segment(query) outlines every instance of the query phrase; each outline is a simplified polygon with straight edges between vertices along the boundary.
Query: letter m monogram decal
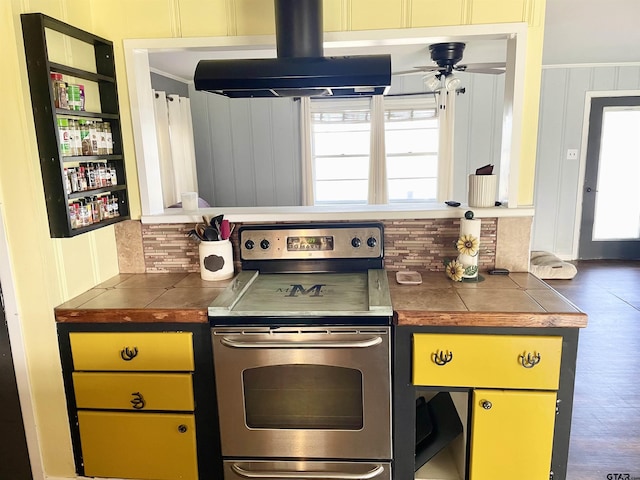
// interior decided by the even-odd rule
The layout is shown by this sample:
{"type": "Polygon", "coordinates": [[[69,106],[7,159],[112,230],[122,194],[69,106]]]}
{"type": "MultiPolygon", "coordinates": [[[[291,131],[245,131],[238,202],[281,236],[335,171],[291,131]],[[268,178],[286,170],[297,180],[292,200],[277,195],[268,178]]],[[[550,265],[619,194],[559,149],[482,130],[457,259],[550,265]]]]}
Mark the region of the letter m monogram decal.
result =
{"type": "Polygon", "coordinates": [[[307,289],[306,289],[301,285],[295,284],[290,286],[291,288],[286,296],[291,297],[296,297],[300,294],[304,295],[308,295],[312,297],[322,297],[322,288],[326,284],[316,284],[307,289]]]}

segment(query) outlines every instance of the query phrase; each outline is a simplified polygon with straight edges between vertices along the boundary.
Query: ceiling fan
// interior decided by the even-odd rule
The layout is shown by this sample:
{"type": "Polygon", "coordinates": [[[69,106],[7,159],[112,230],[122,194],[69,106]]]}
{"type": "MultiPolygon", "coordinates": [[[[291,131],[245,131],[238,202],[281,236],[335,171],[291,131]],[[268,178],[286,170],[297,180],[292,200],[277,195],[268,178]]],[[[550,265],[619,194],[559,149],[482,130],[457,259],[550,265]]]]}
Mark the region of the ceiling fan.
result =
{"type": "Polygon", "coordinates": [[[437,43],[429,45],[429,49],[432,59],[436,65],[420,66],[415,66],[412,70],[400,71],[393,74],[398,76],[405,75],[431,73],[437,82],[431,83],[435,87],[441,80],[445,80],[449,77],[456,71],[487,74],[503,74],[507,65],[503,62],[468,64],[460,64],[466,44],[461,42],[446,42],[444,43],[437,43]]]}

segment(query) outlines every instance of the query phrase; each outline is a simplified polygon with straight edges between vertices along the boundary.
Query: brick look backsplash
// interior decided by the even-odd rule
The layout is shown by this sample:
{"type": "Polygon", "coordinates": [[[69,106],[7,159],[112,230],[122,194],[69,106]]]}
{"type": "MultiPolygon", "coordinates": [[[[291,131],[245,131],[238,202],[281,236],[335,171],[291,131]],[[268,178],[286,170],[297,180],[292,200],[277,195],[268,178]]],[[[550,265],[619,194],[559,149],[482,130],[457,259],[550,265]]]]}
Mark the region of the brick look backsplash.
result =
{"type": "MultiPolygon", "coordinates": [[[[460,219],[422,219],[418,220],[403,220],[383,221],[384,229],[385,267],[391,270],[417,270],[444,271],[444,259],[454,259],[457,255],[454,244],[459,234],[460,219]]],[[[199,272],[198,243],[186,235],[193,228],[194,224],[142,224],[142,239],[146,273],[177,272],[199,272]]],[[[481,229],[479,267],[481,271],[495,267],[497,228],[497,218],[482,218],[481,229]]],[[[237,231],[241,224],[237,224],[231,238],[233,246],[236,271],[240,269],[237,231]]]]}

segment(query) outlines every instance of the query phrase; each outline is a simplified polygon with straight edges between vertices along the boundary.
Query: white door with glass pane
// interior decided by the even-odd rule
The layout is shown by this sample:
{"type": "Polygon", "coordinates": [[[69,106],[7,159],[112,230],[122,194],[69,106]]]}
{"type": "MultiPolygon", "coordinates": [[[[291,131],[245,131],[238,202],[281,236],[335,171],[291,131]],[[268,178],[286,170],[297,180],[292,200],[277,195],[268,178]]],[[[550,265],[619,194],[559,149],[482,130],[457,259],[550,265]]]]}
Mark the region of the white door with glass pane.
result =
{"type": "Polygon", "coordinates": [[[591,99],[591,104],[581,226],[580,230],[579,259],[640,259],[640,97],[599,97],[591,99]]]}

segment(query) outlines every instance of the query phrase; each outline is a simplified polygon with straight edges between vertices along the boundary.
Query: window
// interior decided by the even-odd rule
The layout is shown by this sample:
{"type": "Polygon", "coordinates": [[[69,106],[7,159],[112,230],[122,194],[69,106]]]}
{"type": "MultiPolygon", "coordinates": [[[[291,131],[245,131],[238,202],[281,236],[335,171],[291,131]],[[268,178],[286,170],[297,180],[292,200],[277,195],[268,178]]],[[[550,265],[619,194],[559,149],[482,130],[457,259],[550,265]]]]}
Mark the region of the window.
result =
{"type": "Polygon", "coordinates": [[[312,157],[314,174],[314,194],[315,204],[347,203],[366,204],[369,196],[371,178],[370,168],[379,168],[381,174],[386,172],[388,199],[390,203],[403,202],[430,201],[436,200],[438,177],[438,151],[439,133],[436,102],[434,96],[418,97],[384,97],[384,113],[378,118],[373,117],[369,99],[311,100],[311,113],[312,157]],[[371,155],[372,132],[382,130],[376,127],[376,122],[382,123],[385,137],[385,154],[377,158],[371,155]]]}

